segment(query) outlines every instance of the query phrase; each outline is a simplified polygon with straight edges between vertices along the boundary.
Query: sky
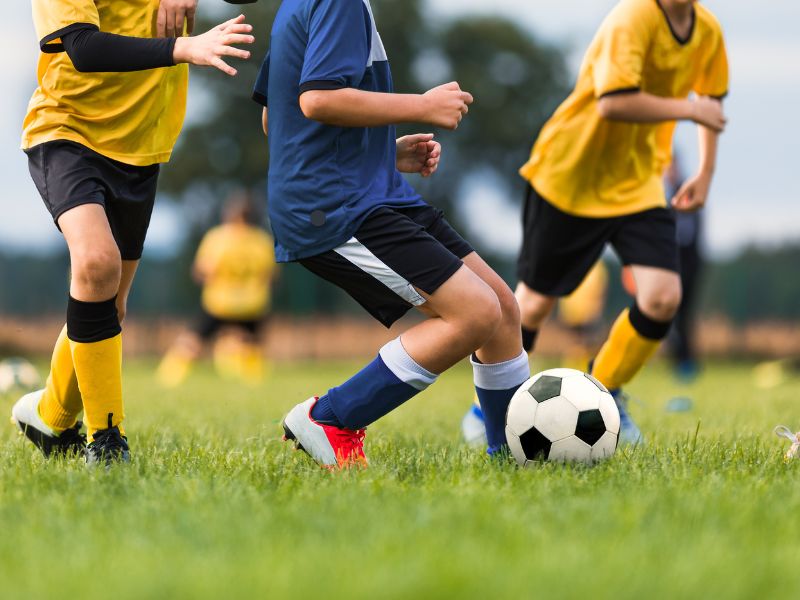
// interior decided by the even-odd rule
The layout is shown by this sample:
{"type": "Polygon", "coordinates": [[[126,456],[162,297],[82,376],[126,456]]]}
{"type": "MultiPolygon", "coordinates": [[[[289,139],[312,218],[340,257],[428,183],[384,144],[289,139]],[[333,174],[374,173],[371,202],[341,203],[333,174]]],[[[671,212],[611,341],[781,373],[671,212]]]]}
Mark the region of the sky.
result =
{"type": "MultiPolygon", "coordinates": [[[[707,212],[707,244],[714,255],[725,256],[748,244],[775,245],[791,240],[800,241],[800,178],[796,171],[800,154],[800,37],[796,34],[800,16],[800,4],[793,0],[772,0],[768,2],[746,2],[742,0],[708,0],[704,3],[717,15],[725,30],[731,66],[731,90],[725,106],[730,123],[722,138],[716,176],[707,212]]],[[[49,252],[63,244],[28,175],[26,157],[19,149],[20,129],[28,99],[35,86],[35,64],[38,50],[28,2],[9,2],[0,29],[3,50],[0,61],[10,92],[3,94],[3,108],[0,112],[0,179],[3,183],[3,216],[0,220],[0,246],[34,252],[49,252]]],[[[466,13],[507,15],[568,52],[573,73],[598,24],[614,4],[612,0],[428,0],[432,18],[445,18],[466,13]]],[[[499,182],[483,181],[464,200],[465,208],[476,223],[493,224],[467,233],[482,237],[484,241],[509,254],[516,248],[517,213],[509,207],[499,182]]],[[[180,215],[163,202],[158,205],[147,242],[152,252],[168,250],[182,234],[180,215]]],[[[677,140],[688,168],[696,162],[694,127],[686,125],[679,128],[677,140]]],[[[200,0],[201,11],[214,7],[210,0],[200,0]]]]}

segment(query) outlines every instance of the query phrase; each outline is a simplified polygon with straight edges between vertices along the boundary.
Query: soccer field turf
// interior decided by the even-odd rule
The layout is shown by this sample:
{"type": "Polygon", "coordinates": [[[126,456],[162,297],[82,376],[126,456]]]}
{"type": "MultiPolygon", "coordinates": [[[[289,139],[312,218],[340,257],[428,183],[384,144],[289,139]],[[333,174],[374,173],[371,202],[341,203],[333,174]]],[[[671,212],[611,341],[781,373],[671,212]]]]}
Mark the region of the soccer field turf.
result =
{"type": "MultiPolygon", "coordinates": [[[[219,380],[202,366],[179,392],[160,392],[153,382],[151,362],[126,365],[127,423],[134,461],[129,467],[88,473],[81,461],[45,461],[9,426],[0,427],[0,598],[209,598],[258,597],[391,598],[601,598],[694,597],[763,598],[796,593],[800,579],[800,464],[783,464],[784,445],[771,431],[778,423],[800,428],[800,380],[795,378],[768,392],[755,389],[749,365],[713,365],[690,390],[696,407],[685,413],[665,413],[666,399],[682,391],[661,366],[650,368],[629,390],[643,401],[631,407],[650,443],[642,449],[619,452],[613,460],[592,468],[546,464],[529,471],[491,462],[480,452],[459,443],[459,419],[471,400],[471,372],[464,364],[442,377],[435,386],[370,429],[366,444],[372,467],[365,472],[327,473],[279,440],[279,418],[294,403],[339,381],[357,366],[352,364],[277,365],[262,389],[253,390],[219,380]]],[[[0,396],[2,415],[8,415],[14,398],[0,396]]]]}

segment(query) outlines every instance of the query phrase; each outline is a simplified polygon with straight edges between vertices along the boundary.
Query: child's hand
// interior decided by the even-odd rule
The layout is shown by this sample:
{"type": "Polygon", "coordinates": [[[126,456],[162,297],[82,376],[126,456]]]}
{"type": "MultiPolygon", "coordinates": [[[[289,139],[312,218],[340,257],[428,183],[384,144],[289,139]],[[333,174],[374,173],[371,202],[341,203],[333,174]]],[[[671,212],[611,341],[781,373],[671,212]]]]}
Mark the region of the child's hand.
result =
{"type": "Polygon", "coordinates": [[[193,31],[195,16],[198,0],[161,0],[159,6],[157,18],[157,37],[179,37],[183,35],[185,22],[187,35],[191,35],[193,31]]]}
{"type": "Polygon", "coordinates": [[[699,210],[705,205],[710,187],[711,181],[711,177],[705,174],[701,173],[686,181],[680,188],[671,201],[672,207],[681,212],[693,212],[699,210]]]}
{"type": "Polygon", "coordinates": [[[213,66],[227,74],[233,76],[237,75],[237,70],[228,65],[222,58],[224,55],[247,60],[250,56],[250,52],[233,47],[234,44],[251,44],[255,41],[253,35],[248,35],[252,30],[252,26],[244,22],[244,14],[217,26],[205,33],[194,37],[180,37],[176,39],[173,57],[176,63],[187,63],[204,66],[213,66]]]}
{"type": "Polygon", "coordinates": [[[441,155],[441,145],[433,140],[434,134],[416,134],[401,137],[396,140],[397,156],[396,166],[399,171],[406,173],[418,173],[423,177],[429,177],[437,170],[441,155]]]}
{"type": "Polygon", "coordinates": [[[422,96],[426,104],[424,115],[424,122],[448,129],[456,129],[473,102],[472,95],[462,90],[457,82],[451,82],[431,89],[422,96]]]}

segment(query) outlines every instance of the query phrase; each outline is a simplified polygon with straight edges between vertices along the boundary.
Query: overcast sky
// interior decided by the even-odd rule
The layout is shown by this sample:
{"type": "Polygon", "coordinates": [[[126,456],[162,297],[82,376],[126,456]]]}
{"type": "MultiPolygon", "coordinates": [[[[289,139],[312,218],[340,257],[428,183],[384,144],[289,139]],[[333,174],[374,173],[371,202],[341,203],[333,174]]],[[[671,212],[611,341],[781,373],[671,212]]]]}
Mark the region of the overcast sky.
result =
{"type": "MultiPolygon", "coordinates": [[[[800,37],[800,4],[794,0],[773,0],[766,2],[709,0],[705,3],[716,13],[726,32],[732,72],[731,93],[726,104],[730,124],[722,139],[716,179],[709,208],[709,245],[715,253],[726,253],[752,241],[767,244],[800,239],[800,178],[797,167],[800,157],[800,37]]],[[[0,115],[0,176],[4,209],[0,223],[0,245],[39,251],[55,248],[61,241],[27,173],[26,156],[18,149],[21,122],[35,82],[36,42],[27,1],[9,2],[0,29],[3,50],[0,65],[8,85],[0,115]]],[[[599,22],[615,1],[607,0],[429,0],[430,8],[441,17],[467,12],[503,14],[514,18],[545,38],[570,50],[574,69],[599,22]]],[[[149,242],[154,248],[165,247],[179,234],[179,217],[163,208],[155,216],[149,242]]],[[[493,187],[488,184],[467,201],[471,211],[478,215],[492,205],[493,187]]],[[[497,230],[487,234],[496,241],[504,239],[509,247],[517,243],[502,232],[517,216],[511,214],[497,221],[497,230]]],[[[690,127],[682,127],[678,138],[690,161],[694,161],[694,135],[690,127]]]]}

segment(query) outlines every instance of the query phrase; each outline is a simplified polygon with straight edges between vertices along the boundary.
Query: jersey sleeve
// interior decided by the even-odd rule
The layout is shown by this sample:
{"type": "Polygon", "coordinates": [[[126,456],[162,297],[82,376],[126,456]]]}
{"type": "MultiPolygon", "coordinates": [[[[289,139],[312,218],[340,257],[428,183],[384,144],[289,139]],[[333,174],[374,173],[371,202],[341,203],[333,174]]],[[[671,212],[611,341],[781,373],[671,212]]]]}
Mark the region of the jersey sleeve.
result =
{"type": "Polygon", "coordinates": [[[636,14],[629,11],[621,10],[622,6],[618,5],[601,27],[596,41],[597,51],[593,63],[593,82],[596,97],[622,92],[636,91],[640,89],[645,58],[650,41],[651,34],[648,28],[648,20],[639,18],[636,14]]]}
{"type": "Polygon", "coordinates": [[[60,37],[70,32],[88,28],[99,30],[99,14],[94,0],[32,0],[32,8],[34,24],[41,51],[47,53],[57,53],[65,50],[60,37]]]}
{"type": "Polygon", "coordinates": [[[309,14],[308,39],[300,81],[300,93],[316,89],[338,89],[358,86],[366,73],[371,49],[371,36],[372,26],[369,14],[362,0],[320,0],[309,14]]]}
{"type": "Polygon", "coordinates": [[[252,99],[259,104],[263,106],[268,106],[268,90],[270,61],[270,52],[268,51],[260,67],[252,95],[252,99]]]}
{"type": "Polygon", "coordinates": [[[729,82],[729,69],[727,53],[723,36],[720,31],[704,68],[694,85],[693,90],[697,95],[709,96],[721,99],[727,95],[729,82]]]}

